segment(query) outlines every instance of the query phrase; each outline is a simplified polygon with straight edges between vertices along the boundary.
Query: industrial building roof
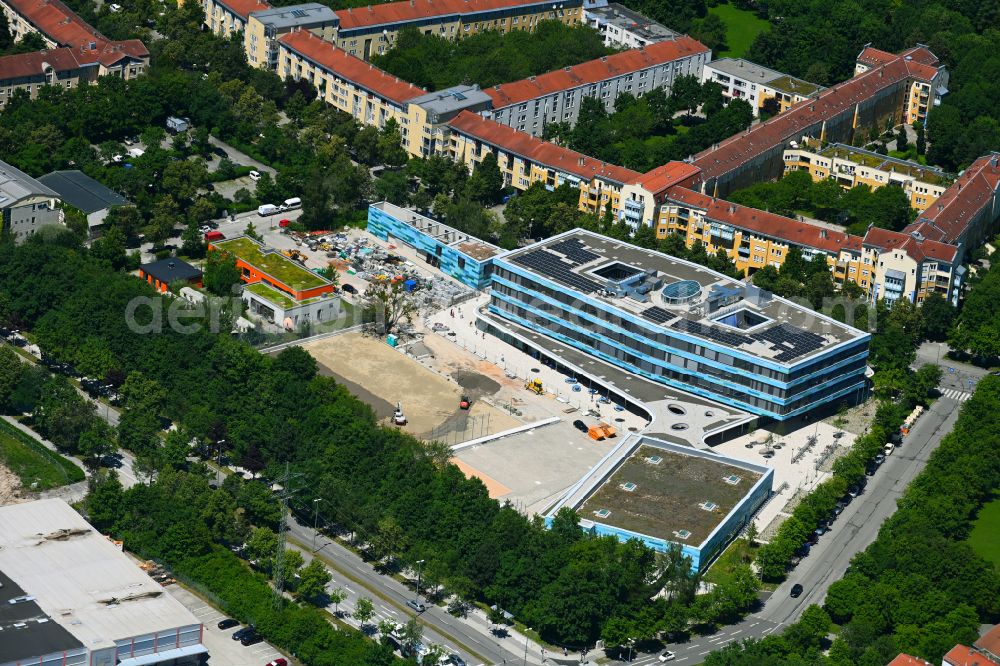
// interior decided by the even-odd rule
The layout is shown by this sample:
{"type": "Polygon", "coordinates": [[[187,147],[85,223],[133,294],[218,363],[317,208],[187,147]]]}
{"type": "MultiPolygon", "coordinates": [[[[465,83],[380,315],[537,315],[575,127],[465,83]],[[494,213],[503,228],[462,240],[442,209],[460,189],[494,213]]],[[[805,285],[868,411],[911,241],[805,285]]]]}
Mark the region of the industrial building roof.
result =
{"type": "Polygon", "coordinates": [[[128,200],[96,180],[78,170],[56,171],[40,177],[41,182],[56,192],[62,200],[88,215],[95,212],[114,206],[130,204],[128,200]]]}
{"type": "Polygon", "coordinates": [[[614,54],[518,81],[495,86],[484,91],[493,99],[495,108],[501,108],[577,87],[596,83],[623,75],[710,51],[707,47],[690,37],[683,35],[676,38],[614,54]]]}
{"type": "Polygon", "coordinates": [[[50,618],[30,595],[0,569],[0,663],[6,663],[38,657],[40,646],[44,646],[45,652],[50,653],[81,648],[82,644],[62,626],[50,618]]]}
{"type": "Polygon", "coordinates": [[[62,499],[45,499],[0,508],[0,570],[28,594],[47,616],[90,650],[114,646],[114,641],[154,632],[185,626],[199,625],[199,621],[179,602],[165,593],[164,589],[139,568],[107,538],[99,533],[62,499]]]}
{"type": "Polygon", "coordinates": [[[636,35],[651,42],[674,38],[679,34],[643,15],[617,3],[610,3],[606,6],[586,9],[587,14],[599,17],[603,22],[613,25],[636,35]]]}
{"type": "Polygon", "coordinates": [[[464,15],[537,5],[540,11],[551,6],[548,2],[517,0],[402,0],[404,1],[378,4],[371,4],[366,7],[357,7],[338,10],[342,29],[370,28],[387,24],[400,24],[435,17],[453,15],[464,15]]]}
{"type": "Polygon", "coordinates": [[[32,177],[6,162],[0,161],[0,210],[29,197],[38,196],[59,197],[59,194],[38,180],[32,177]]]}
{"type": "Polygon", "coordinates": [[[338,18],[335,12],[327,6],[314,2],[285,7],[276,7],[250,12],[253,16],[263,24],[280,29],[284,29],[301,26],[310,26],[318,23],[337,22],[338,18]]]}
{"type": "Polygon", "coordinates": [[[558,284],[562,288],[600,302],[679,335],[689,335],[760,358],[783,364],[797,364],[841,344],[869,337],[865,333],[801,306],[694,263],[580,229],[576,229],[535,244],[506,253],[498,260],[558,284]],[[614,283],[624,285],[641,274],[638,280],[620,289],[614,283]]]}
{"type": "Polygon", "coordinates": [[[420,96],[425,95],[426,91],[387,73],[305,30],[298,29],[281,37],[279,41],[286,47],[341,78],[367,90],[376,95],[399,105],[420,96]]]}
{"type": "Polygon", "coordinates": [[[592,178],[599,178],[623,184],[633,182],[643,175],[637,172],[592,158],[572,150],[556,145],[468,111],[463,111],[448,123],[451,128],[458,132],[499,148],[528,160],[555,170],[571,174],[589,182],[592,178]]]}

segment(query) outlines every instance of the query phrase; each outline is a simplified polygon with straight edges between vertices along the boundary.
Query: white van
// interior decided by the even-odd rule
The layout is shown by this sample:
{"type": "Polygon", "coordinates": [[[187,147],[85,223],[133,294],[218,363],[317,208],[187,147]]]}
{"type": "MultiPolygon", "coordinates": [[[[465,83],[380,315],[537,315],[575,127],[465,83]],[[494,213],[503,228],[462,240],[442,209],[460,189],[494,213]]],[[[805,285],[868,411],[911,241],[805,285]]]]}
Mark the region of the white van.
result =
{"type": "Polygon", "coordinates": [[[258,207],[258,214],[261,216],[269,216],[275,214],[279,212],[279,207],[271,204],[264,204],[258,207]]]}
{"type": "Polygon", "coordinates": [[[285,200],[283,205],[285,210],[289,210],[294,209],[301,207],[301,199],[298,197],[294,197],[285,200]]]}
{"type": "Polygon", "coordinates": [[[128,150],[128,155],[133,158],[138,158],[144,155],[144,150],[138,147],[134,147],[128,150]]]}

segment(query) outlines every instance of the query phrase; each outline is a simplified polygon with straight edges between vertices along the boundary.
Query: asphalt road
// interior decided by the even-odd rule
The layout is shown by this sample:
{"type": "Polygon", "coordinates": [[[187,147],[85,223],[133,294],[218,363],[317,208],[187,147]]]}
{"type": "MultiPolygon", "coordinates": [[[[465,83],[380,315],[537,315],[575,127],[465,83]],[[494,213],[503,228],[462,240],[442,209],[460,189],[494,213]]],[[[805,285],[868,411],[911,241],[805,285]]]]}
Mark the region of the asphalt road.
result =
{"type": "MultiPolygon", "coordinates": [[[[843,577],[854,555],[872,543],[884,521],[895,512],[897,500],[908,485],[922,469],[944,435],[951,431],[957,418],[962,400],[941,396],[919,420],[904,441],[869,479],[863,493],[853,500],[833,523],[831,531],[825,534],[764,604],[760,611],[738,624],[725,627],[712,636],[696,637],[687,642],[666,646],[676,654],[675,664],[698,664],[704,660],[705,655],[730,643],[748,638],[760,638],[794,622],[810,604],[822,605],[829,586],[843,577]],[[790,588],[797,583],[802,584],[805,592],[798,598],[790,598],[790,588]]],[[[644,655],[633,663],[650,664],[657,661],[656,655],[644,655]]]]}

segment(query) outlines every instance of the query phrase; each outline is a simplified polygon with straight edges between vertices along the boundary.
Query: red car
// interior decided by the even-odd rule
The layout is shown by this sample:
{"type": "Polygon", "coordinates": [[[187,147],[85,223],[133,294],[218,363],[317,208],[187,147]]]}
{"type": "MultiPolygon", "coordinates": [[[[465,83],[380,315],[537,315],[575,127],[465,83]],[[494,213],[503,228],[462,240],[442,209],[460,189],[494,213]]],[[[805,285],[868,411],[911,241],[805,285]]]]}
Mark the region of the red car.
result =
{"type": "Polygon", "coordinates": [[[278,658],[265,665],[268,666],[288,666],[287,660],[283,658],[278,658]]]}
{"type": "Polygon", "coordinates": [[[461,410],[469,410],[471,406],[471,401],[468,396],[462,395],[460,402],[460,406],[459,404],[461,410]]]}
{"type": "Polygon", "coordinates": [[[285,228],[289,226],[291,221],[287,219],[283,219],[279,221],[279,227],[281,228],[285,228]]]}

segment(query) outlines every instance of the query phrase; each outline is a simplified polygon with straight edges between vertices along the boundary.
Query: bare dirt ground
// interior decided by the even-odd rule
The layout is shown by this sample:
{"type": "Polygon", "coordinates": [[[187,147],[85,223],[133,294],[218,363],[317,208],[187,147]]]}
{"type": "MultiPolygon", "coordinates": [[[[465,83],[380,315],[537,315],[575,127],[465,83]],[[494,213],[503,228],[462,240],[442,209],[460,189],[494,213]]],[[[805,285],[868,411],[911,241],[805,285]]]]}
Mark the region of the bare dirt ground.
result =
{"type": "Polygon", "coordinates": [[[21,503],[27,500],[23,497],[21,484],[19,478],[3,465],[0,465],[0,506],[21,503]]]}
{"type": "Polygon", "coordinates": [[[346,386],[352,393],[372,407],[380,419],[390,420],[396,403],[400,404],[409,422],[403,429],[423,439],[438,439],[451,444],[515,427],[519,421],[480,400],[491,390],[493,384],[482,377],[468,376],[461,385],[438,374],[379,340],[352,333],[306,344],[304,348],[314,356],[321,366],[322,373],[333,377],[346,386]],[[459,410],[459,401],[464,393],[474,400],[469,411],[459,410]]]}

